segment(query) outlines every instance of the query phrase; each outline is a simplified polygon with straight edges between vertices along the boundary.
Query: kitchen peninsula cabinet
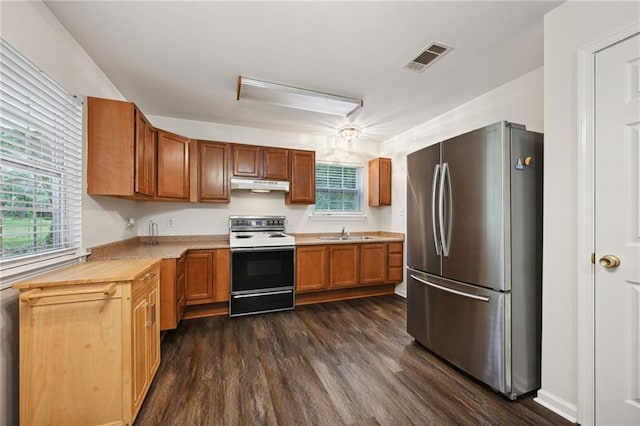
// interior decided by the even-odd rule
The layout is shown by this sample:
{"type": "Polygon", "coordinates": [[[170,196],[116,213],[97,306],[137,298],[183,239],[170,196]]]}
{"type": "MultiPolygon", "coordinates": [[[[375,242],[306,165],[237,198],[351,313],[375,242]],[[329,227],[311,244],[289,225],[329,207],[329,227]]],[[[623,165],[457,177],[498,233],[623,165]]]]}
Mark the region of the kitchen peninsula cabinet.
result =
{"type": "Polygon", "coordinates": [[[314,245],[312,246],[301,246],[296,249],[296,292],[314,291],[328,289],[328,251],[326,245],[314,245]]]}
{"type": "Polygon", "coordinates": [[[229,168],[230,144],[226,143],[203,141],[198,141],[198,201],[206,202],[227,203],[230,201],[229,183],[229,168]]]}
{"type": "Polygon", "coordinates": [[[87,160],[87,192],[91,195],[105,195],[136,199],[149,199],[155,195],[156,181],[155,153],[156,145],[154,130],[142,113],[133,103],[91,97],[87,97],[87,133],[88,137],[87,160]]]}
{"type": "Polygon", "coordinates": [[[376,158],[369,161],[368,178],[368,205],[373,207],[382,206],[391,206],[391,159],[387,158],[376,158]]]}
{"type": "Polygon", "coordinates": [[[170,258],[162,260],[160,268],[161,273],[160,284],[160,331],[175,329],[178,325],[186,307],[185,281],[185,274],[186,254],[178,259],[170,258]]]}
{"type": "Polygon", "coordinates": [[[195,305],[222,302],[228,301],[229,297],[230,261],[230,253],[229,249],[217,249],[213,250],[192,250],[187,253],[185,269],[186,287],[186,305],[195,305]]]}
{"type": "Polygon", "coordinates": [[[29,279],[13,286],[19,290],[20,344],[20,424],[133,424],[160,362],[159,307],[159,259],[138,259],[88,262],[64,268],[29,279]]]}
{"type": "Polygon", "coordinates": [[[293,150],[289,150],[290,174],[290,190],[285,196],[285,204],[315,204],[315,151],[293,150]]]}
{"type": "Polygon", "coordinates": [[[190,142],[188,138],[161,130],[157,130],[157,199],[181,200],[188,201],[190,193],[189,141],[190,142]]]}

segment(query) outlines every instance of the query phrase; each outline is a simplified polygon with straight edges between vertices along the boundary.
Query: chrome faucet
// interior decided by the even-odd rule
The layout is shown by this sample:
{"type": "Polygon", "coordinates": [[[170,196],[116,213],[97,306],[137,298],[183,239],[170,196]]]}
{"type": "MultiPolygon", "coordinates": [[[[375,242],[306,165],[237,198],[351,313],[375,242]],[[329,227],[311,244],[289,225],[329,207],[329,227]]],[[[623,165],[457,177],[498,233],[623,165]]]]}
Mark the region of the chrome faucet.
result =
{"type": "Polygon", "coordinates": [[[350,235],[349,231],[347,231],[345,230],[345,226],[343,226],[341,231],[340,238],[344,239],[349,237],[350,235]]]}

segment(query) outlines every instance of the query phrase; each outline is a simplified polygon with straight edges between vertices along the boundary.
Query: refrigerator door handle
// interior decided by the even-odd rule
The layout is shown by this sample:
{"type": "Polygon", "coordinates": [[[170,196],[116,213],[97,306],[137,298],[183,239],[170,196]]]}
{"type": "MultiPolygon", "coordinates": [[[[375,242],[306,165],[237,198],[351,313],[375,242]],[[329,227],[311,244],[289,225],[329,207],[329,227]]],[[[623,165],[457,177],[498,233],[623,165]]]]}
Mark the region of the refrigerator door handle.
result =
{"type": "Polygon", "coordinates": [[[429,282],[418,277],[410,273],[410,277],[424,284],[438,289],[444,291],[476,300],[484,302],[489,302],[490,298],[467,293],[449,288],[433,283],[429,282]]]}
{"type": "Polygon", "coordinates": [[[441,255],[441,246],[440,242],[438,238],[438,234],[436,220],[436,194],[438,187],[438,180],[440,173],[440,164],[437,164],[434,168],[432,188],[432,201],[431,206],[432,226],[434,241],[435,249],[437,256],[441,255]]]}
{"type": "Polygon", "coordinates": [[[440,236],[443,256],[447,257],[449,253],[451,233],[452,204],[451,185],[448,163],[443,163],[440,181],[439,206],[440,236]],[[449,231],[445,233],[445,181],[448,180],[448,205],[446,206],[446,210],[448,218],[447,226],[449,231]]]}

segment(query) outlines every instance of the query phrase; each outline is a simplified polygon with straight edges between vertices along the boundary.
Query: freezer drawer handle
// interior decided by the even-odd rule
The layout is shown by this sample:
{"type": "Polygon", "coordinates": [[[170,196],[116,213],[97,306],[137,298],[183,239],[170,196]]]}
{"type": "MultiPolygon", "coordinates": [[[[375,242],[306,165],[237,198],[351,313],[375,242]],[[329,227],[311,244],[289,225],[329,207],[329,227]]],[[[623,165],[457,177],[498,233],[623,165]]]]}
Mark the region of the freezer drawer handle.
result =
{"type": "Polygon", "coordinates": [[[278,291],[266,292],[256,293],[237,295],[233,295],[232,297],[236,299],[255,297],[267,296],[283,294],[291,293],[294,291],[290,290],[281,290],[283,291],[278,291]]]}
{"type": "Polygon", "coordinates": [[[451,293],[462,296],[481,301],[485,302],[489,302],[491,298],[471,294],[455,290],[442,286],[429,282],[418,277],[410,273],[410,277],[420,282],[432,287],[451,293]]]}

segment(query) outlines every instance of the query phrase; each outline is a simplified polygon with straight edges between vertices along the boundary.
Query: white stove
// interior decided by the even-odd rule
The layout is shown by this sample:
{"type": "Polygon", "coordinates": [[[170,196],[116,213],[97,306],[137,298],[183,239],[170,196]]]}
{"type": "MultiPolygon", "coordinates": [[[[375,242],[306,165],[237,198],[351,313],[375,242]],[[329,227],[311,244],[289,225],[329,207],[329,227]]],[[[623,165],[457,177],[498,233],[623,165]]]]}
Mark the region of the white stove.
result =
{"type": "Polygon", "coordinates": [[[264,247],[286,247],[295,245],[295,238],[285,233],[285,224],[286,218],[283,216],[230,216],[229,221],[229,243],[231,249],[239,248],[264,247]]]}

